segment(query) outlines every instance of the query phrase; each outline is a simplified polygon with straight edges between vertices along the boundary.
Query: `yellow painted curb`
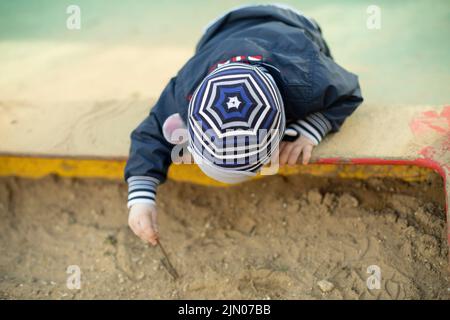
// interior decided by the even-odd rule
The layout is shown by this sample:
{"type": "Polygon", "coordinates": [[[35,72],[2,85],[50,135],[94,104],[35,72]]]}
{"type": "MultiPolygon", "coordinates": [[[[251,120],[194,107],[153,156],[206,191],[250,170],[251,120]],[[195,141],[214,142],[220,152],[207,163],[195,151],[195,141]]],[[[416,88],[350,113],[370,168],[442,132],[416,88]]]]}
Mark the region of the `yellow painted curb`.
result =
{"type": "MultiPolygon", "coordinates": [[[[22,156],[0,156],[0,176],[15,176],[29,178],[39,178],[50,174],[54,174],[65,177],[123,179],[123,173],[126,161],[121,159],[94,159],[39,157],[22,156]]],[[[318,176],[364,179],[372,177],[394,177],[409,181],[422,181],[428,179],[433,172],[431,169],[421,167],[405,165],[377,165],[331,164],[312,164],[305,166],[299,165],[292,167],[281,167],[278,173],[282,175],[307,174],[318,176]]],[[[169,179],[210,186],[226,186],[228,185],[213,180],[202,173],[197,165],[171,165],[168,175],[169,179]]],[[[258,176],[254,179],[261,178],[265,176],[258,176]]]]}

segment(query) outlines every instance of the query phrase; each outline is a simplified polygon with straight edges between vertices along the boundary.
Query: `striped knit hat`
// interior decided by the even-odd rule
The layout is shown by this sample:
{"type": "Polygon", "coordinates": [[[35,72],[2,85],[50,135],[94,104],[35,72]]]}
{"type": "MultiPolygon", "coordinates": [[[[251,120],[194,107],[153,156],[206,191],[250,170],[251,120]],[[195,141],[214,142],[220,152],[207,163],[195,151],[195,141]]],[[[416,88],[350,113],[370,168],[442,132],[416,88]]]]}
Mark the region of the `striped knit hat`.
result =
{"type": "Polygon", "coordinates": [[[283,103],[280,93],[272,77],[263,68],[243,63],[229,63],[218,68],[205,77],[194,93],[189,104],[188,129],[189,133],[189,149],[195,161],[208,176],[220,181],[230,183],[240,182],[256,174],[263,165],[269,162],[271,155],[277,148],[282,138],[285,127],[285,119],[283,103]]]}

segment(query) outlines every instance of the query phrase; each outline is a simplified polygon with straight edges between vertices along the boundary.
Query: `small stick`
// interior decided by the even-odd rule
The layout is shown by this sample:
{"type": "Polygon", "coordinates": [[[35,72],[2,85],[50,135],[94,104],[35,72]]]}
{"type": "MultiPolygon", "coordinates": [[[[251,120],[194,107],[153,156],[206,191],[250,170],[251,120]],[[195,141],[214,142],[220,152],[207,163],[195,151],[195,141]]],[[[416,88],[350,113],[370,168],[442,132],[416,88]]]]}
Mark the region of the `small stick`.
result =
{"type": "Polygon", "coordinates": [[[161,259],[162,266],[163,265],[171,276],[176,280],[179,276],[176,270],[171,263],[169,259],[168,255],[165,250],[160,241],[161,240],[157,240],[157,244],[161,251],[164,257],[164,258],[161,259]]]}

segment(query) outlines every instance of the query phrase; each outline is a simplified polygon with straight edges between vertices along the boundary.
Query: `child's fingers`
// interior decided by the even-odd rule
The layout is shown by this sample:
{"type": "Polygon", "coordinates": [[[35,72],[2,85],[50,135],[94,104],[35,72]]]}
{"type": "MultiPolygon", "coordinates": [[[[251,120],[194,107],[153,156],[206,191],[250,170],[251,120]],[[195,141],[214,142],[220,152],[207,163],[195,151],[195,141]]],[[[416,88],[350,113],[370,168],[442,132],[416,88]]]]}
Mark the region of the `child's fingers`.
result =
{"type": "Polygon", "coordinates": [[[287,143],[280,154],[280,165],[284,165],[286,164],[290,153],[294,146],[295,145],[291,143],[287,143]]]}
{"type": "Polygon", "coordinates": [[[281,154],[287,143],[285,141],[281,141],[283,142],[280,142],[279,147],[279,151],[278,149],[279,154],[281,154]]]}
{"type": "Polygon", "coordinates": [[[155,231],[153,229],[152,224],[150,219],[150,215],[145,218],[140,220],[139,222],[141,230],[140,236],[146,241],[150,242],[153,246],[157,244],[157,235],[155,231]]]}
{"type": "Polygon", "coordinates": [[[296,145],[291,151],[289,155],[288,161],[288,165],[290,165],[292,166],[296,164],[302,151],[303,146],[299,145],[296,145]]]}
{"type": "Polygon", "coordinates": [[[282,154],[284,149],[286,145],[286,142],[282,141],[283,142],[280,142],[278,149],[278,162],[279,164],[281,154],[282,154]]]}
{"type": "Polygon", "coordinates": [[[159,238],[159,227],[157,221],[157,215],[156,211],[152,211],[151,215],[151,219],[152,225],[154,231],[157,235],[159,238]]]}
{"type": "Polygon", "coordinates": [[[304,146],[303,149],[303,164],[305,165],[309,163],[311,156],[313,148],[313,146],[308,144],[309,145],[304,146]]]}
{"type": "Polygon", "coordinates": [[[128,222],[129,226],[136,235],[140,237],[141,232],[141,228],[139,224],[139,222],[136,216],[131,217],[131,215],[128,222]]]}
{"type": "Polygon", "coordinates": [[[135,224],[130,225],[130,227],[135,234],[142,240],[146,242],[149,242],[154,245],[157,243],[153,240],[153,237],[143,228],[139,222],[133,223],[135,224]]]}
{"type": "Polygon", "coordinates": [[[156,219],[156,215],[157,211],[154,205],[142,204],[139,203],[134,205],[130,208],[128,223],[133,232],[144,241],[149,242],[156,246],[158,237],[156,219]],[[152,226],[155,225],[156,227],[152,226]]]}
{"type": "Polygon", "coordinates": [[[158,239],[157,235],[153,230],[151,227],[149,227],[142,229],[142,231],[141,238],[145,241],[153,245],[156,245],[157,243],[157,239],[158,239]]]}

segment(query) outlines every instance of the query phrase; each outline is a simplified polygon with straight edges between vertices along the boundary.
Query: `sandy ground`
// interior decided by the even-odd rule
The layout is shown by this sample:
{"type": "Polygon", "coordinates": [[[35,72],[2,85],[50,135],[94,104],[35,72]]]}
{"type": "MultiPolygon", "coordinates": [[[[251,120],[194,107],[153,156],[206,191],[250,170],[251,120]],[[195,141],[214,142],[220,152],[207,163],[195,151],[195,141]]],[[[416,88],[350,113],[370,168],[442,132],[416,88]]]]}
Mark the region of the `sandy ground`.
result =
{"type": "Polygon", "coordinates": [[[276,176],[227,189],[219,189],[169,182],[159,189],[160,226],[163,242],[181,278],[174,281],[160,262],[161,254],[157,248],[149,248],[134,236],[126,225],[127,216],[125,207],[126,185],[112,181],[64,179],[50,177],[40,180],[1,178],[0,186],[0,297],[41,299],[138,298],[150,299],[171,298],[354,299],[400,299],[421,298],[448,299],[448,248],[446,239],[442,183],[438,178],[420,184],[374,179],[365,181],[341,180],[303,176],[282,177],[276,176]],[[68,265],[78,265],[81,270],[81,290],[69,290],[66,286],[68,265]],[[381,289],[369,290],[366,285],[367,267],[375,264],[381,268],[381,289]],[[328,280],[334,288],[324,293],[319,286],[321,280],[328,280]]]}

